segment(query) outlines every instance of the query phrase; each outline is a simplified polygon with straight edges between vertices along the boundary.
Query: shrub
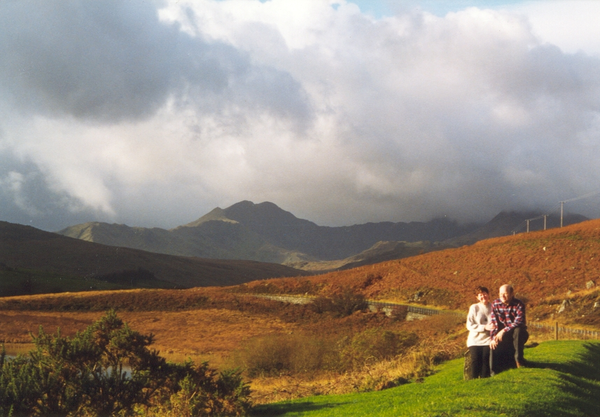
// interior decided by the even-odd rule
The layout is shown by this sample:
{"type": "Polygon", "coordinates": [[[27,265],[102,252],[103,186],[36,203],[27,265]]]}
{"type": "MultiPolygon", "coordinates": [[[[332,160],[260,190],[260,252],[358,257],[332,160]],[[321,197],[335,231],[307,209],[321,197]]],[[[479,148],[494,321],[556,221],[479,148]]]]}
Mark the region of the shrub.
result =
{"type": "Polygon", "coordinates": [[[240,349],[234,353],[234,360],[238,366],[243,367],[250,377],[263,376],[275,376],[289,374],[309,373],[321,370],[333,369],[338,366],[338,354],[335,340],[327,337],[321,337],[306,333],[293,333],[295,334],[272,335],[254,338],[250,340],[240,349]]]}
{"type": "Polygon", "coordinates": [[[332,297],[325,297],[321,296],[316,298],[313,302],[311,306],[315,312],[319,313],[332,312],[335,316],[340,317],[348,316],[357,311],[361,311],[367,309],[368,305],[365,297],[361,293],[356,293],[350,289],[346,289],[342,293],[333,295],[332,297]]]}
{"type": "Polygon", "coordinates": [[[132,330],[118,318],[114,311],[110,311],[105,316],[82,332],[76,334],[72,339],[61,336],[60,329],[55,335],[47,334],[40,328],[38,335],[33,337],[34,349],[26,356],[20,356],[13,360],[7,360],[4,354],[0,355],[0,416],[38,416],[42,415],[63,416],[77,415],[96,416],[132,415],[135,410],[144,409],[149,416],[156,410],[176,408],[178,397],[182,402],[188,393],[195,398],[193,403],[188,405],[191,415],[202,415],[207,410],[213,410],[221,415],[238,415],[248,409],[249,390],[237,372],[226,372],[219,375],[206,364],[195,366],[191,362],[183,365],[169,364],[155,351],[148,348],[153,342],[153,335],[143,335],[132,330]]]}
{"type": "Polygon", "coordinates": [[[293,334],[289,335],[272,335],[264,337],[255,338],[247,342],[245,346],[235,354],[235,361],[246,369],[247,373],[251,376],[267,376],[294,373],[301,373],[314,371],[322,368],[326,362],[328,347],[324,340],[305,334],[293,334]]]}
{"type": "Polygon", "coordinates": [[[418,337],[415,333],[403,331],[395,332],[379,328],[372,328],[356,334],[351,338],[346,340],[346,343],[341,348],[341,362],[345,370],[358,369],[370,362],[379,362],[384,360],[388,360],[404,352],[410,347],[416,345],[418,341],[418,337]]]}
{"type": "Polygon", "coordinates": [[[311,334],[299,333],[284,335],[273,335],[251,339],[239,350],[234,355],[234,360],[238,366],[243,367],[250,377],[263,376],[274,376],[286,374],[296,374],[327,370],[342,372],[358,369],[367,363],[378,362],[392,358],[402,353],[419,341],[415,333],[407,332],[395,332],[377,328],[363,331],[352,336],[345,335],[339,336],[335,339],[330,336],[316,336],[311,334]]]}
{"type": "Polygon", "coordinates": [[[192,361],[176,366],[172,375],[153,402],[154,406],[137,409],[139,414],[150,417],[155,416],[160,417],[171,416],[175,417],[208,416],[231,416],[246,415],[250,407],[249,397],[250,393],[248,385],[243,382],[240,371],[234,370],[227,370],[218,374],[205,363],[195,366],[192,361]]]}

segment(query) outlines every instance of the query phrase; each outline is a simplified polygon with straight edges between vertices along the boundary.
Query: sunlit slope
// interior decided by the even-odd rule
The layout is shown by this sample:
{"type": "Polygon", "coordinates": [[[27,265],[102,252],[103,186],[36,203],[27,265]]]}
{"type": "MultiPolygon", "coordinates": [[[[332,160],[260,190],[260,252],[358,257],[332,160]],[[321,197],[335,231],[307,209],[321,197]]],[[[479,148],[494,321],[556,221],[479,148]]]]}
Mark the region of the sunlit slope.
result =
{"type": "Polygon", "coordinates": [[[404,302],[410,300],[425,304],[464,309],[473,301],[472,289],[478,285],[487,285],[494,293],[502,283],[513,283],[518,295],[532,302],[540,298],[582,290],[591,285],[595,285],[600,278],[600,220],[592,220],[567,227],[485,240],[469,246],[428,253],[408,258],[305,278],[248,283],[242,289],[257,292],[262,291],[296,293],[307,292],[326,294],[340,291],[344,288],[352,288],[364,294],[369,298],[404,302]]]}

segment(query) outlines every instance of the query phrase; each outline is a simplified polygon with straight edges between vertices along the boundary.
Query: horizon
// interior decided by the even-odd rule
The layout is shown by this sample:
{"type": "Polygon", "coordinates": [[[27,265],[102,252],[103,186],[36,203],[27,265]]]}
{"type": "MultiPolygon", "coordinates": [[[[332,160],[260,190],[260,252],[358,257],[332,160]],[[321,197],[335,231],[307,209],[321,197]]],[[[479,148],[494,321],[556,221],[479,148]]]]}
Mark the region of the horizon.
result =
{"type": "MultiPolygon", "coordinates": [[[[299,220],[309,221],[319,227],[348,227],[379,222],[372,222],[358,223],[335,226],[322,225],[317,223],[310,219],[296,216],[292,211],[283,208],[273,202],[267,201],[263,201],[258,203],[248,200],[243,200],[226,207],[216,207],[193,219],[169,228],[163,228],[156,225],[139,226],[134,224],[107,222],[92,220],[68,225],[61,229],[54,230],[38,229],[49,232],[58,233],[70,227],[83,225],[90,223],[97,223],[113,225],[122,225],[127,227],[156,228],[167,230],[174,229],[197,221],[217,209],[226,210],[234,206],[245,203],[250,203],[255,206],[263,204],[272,204],[282,211],[289,213],[299,220]]],[[[461,222],[455,219],[444,216],[436,217],[426,220],[410,220],[405,222],[392,222],[394,223],[405,223],[420,222],[427,223],[445,219],[452,222],[465,226],[474,225],[480,227],[492,222],[495,218],[503,214],[532,215],[536,217],[525,220],[515,228],[515,232],[524,228],[527,220],[535,221],[541,219],[545,216],[561,218],[561,213],[560,209],[548,212],[539,209],[523,210],[513,210],[509,209],[500,211],[489,218],[478,222],[461,222]]],[[[565,210],[562,214],[564,217],[575,216],[583,216],[579,213],[565,210]]],[[[8,222],[25,226],[32,226],[32,225],[15,222],[8,222]]],[[[600,217],[588,217],[587,220],[594,220],[600,217]]],[[[381,220],[380,223],[391,222],[390,220],[381,220]]],[[[536,228],[535,224],[531,227],[536,228]]]]}
{"type": "Polygon", "coordinates": [[[240,201],[271,201],[298,217],[327,227],[385,221],[400,222],[423,221],[446,217],[462,223],[483,222],[505,210],[555,212],[563,201],[567,212],[599,218],[600,106],[600,2],[578,1],[353,0],[235,0],[97,2],[1,2],[0,6],[0,107],[0,220],[52,231],[91,221],[170,229],[217,207],[228,207],[240,201]]]}

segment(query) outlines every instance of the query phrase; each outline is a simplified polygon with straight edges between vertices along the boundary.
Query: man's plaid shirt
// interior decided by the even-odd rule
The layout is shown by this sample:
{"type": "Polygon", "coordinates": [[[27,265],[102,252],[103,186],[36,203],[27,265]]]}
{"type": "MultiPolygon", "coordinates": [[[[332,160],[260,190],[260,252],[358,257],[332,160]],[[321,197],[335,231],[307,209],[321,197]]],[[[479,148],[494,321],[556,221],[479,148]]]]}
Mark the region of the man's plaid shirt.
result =
{"type": "Polygon", "coordinates": [[[495,300],[492,305],[491,323],[494,324],[494,329],[490,333],[492,340],[499,331],[505,328],[507,332],[519,326],[525,327],[526,323],[526,316],[524,303],[514,297],[507,306],[499,299],[495,300]]]}

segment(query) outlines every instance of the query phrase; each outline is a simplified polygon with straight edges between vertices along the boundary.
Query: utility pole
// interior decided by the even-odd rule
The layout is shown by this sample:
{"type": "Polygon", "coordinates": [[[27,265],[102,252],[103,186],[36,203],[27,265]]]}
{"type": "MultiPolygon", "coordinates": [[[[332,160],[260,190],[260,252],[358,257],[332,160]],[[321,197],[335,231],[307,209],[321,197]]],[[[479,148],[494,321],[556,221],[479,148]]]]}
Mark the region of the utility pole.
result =
{"type": "Polygon", "coordinates": [[[561,229],[563,227],[563,223],[564,207],[564,201],[561,201],[560,204],[560,225],[561,229]]]}
{"type": "Polygon", "coordinates": [[[547,230],[547,215],[543,215],[544,219],[544,231],[547,230]]]}

